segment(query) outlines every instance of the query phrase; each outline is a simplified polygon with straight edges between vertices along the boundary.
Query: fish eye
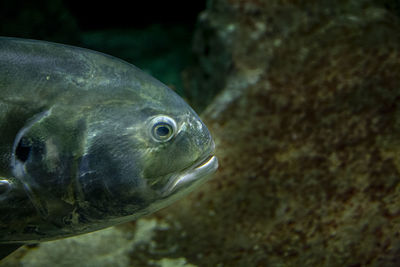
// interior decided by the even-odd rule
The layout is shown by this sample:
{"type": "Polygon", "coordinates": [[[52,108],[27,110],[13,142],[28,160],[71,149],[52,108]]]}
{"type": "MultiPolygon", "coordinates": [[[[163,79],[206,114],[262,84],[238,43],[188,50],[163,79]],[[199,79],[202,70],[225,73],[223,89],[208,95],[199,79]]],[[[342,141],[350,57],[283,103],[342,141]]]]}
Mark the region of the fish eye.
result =
{"type": "Polygon", "coordinates": [[[170,140],[175,136],[177,127],[176,123],[173,119],[169,117],[164,115],[160,115],[152,119],[150,125],[150,132],[151,136],[155,141],[160,142],[166,142],[170,140]]]}

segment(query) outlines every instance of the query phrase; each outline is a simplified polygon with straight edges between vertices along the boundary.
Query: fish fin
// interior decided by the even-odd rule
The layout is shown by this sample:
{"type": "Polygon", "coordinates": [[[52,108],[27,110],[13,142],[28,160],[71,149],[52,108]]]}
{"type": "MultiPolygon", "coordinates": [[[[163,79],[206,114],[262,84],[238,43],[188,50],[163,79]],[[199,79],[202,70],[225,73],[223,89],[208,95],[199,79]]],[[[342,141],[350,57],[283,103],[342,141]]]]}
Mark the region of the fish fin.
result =
{"type": "Polygon", "coordinates": [[[15,243],[17,244],[0,244],[0,260],[1,260],[16,250],[24,244],[15,243]]]}

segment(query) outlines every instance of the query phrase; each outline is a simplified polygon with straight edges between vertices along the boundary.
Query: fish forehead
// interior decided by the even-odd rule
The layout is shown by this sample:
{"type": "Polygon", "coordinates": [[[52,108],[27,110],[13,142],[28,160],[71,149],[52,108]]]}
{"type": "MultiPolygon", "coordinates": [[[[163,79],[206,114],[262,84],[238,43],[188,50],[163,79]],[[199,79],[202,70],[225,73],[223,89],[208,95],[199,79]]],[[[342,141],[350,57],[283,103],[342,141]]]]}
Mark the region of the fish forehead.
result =
{"type": "Polygon", "coordinates": [[[146,102],[172,107],[185,106],[185,102],[171,90],[160,82],[131,64],[108,55],[82,48],[40,41],[0,37],[0,70],[7,69],[0,77],[0,86],[5,99],[16,101],[24,98],[43,105],[50,102],[63,101],[73,98],[74,103],[78,97],[84,98],[90,96],[90,100],[94,104],[98,101],[115,101],[119,99],[136,103],[142,103],[146,102]]]}

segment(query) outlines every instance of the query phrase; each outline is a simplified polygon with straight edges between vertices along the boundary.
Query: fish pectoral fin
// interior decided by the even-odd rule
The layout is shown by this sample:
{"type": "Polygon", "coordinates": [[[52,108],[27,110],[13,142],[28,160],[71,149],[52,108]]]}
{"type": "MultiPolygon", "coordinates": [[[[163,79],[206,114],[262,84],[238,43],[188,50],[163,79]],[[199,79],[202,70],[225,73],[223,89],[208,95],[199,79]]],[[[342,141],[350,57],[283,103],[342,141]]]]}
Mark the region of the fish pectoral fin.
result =
{"type": "Polygon", "coordinates": [[[24,244],[15,243],[17,244],[0,244],[0,260],[1,260],[16,250],[24,244]]]}

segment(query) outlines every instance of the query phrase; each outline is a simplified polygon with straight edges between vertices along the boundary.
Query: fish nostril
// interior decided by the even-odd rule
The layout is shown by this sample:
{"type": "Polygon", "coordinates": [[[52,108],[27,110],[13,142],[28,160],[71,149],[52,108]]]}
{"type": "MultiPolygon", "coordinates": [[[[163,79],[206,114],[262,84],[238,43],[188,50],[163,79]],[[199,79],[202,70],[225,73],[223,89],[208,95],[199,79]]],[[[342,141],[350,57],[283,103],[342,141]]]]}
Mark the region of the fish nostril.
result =
{"type": "Polygon", "coordinates": [[[22,137],[18,144],[15,150],[15,155],[20,161],[25,162],[29,157],[29,155],[31,151],[31,145],[27,144],[26,140],[23,138],[22,137]]]}

